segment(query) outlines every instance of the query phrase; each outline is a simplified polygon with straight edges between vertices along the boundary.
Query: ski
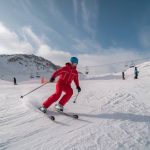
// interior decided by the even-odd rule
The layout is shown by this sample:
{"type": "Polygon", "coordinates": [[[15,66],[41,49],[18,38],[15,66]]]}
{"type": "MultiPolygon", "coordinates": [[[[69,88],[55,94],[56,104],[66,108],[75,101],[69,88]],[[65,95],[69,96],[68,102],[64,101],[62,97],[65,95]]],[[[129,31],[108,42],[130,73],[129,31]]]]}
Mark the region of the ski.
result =
{"type": "Polygon", "coordinates": [[[55,121],[55,117],[52,115],[47,114],[47,113],[40,110],[40,108],[38,108],[40,111],[41,112],[53,121],[55,121]]]}
{"type": "Polygon", "coordinates": [[[52,116],[47,116],[53,121],[55,121],[55,117],[51,115],[52,116]]]}
{"type": "Polygon", "coordinates": [[[76,114],[71,114],[61,111],[55,111],[63,115],[76,119],[78,119],[80,117],[76,114]]]}

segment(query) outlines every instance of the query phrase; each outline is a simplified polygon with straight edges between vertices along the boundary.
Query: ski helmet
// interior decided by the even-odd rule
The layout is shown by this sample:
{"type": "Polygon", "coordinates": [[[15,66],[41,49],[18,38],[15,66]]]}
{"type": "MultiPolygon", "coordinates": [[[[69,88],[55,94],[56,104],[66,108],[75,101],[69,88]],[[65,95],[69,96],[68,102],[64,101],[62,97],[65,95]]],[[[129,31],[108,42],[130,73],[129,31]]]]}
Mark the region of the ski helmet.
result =
{"type": "Polygon", "coordinates": [[[71,57],[70,60],[71,63],[74,63],[78,64],[78,58],[74,57],[71,57]]]}

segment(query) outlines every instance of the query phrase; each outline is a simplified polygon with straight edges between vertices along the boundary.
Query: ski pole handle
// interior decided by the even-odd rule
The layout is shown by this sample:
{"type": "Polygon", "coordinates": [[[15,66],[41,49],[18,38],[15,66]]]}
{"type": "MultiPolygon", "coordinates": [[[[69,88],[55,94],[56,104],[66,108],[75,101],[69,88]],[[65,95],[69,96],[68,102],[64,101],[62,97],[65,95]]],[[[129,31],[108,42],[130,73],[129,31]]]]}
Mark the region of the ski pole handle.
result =
{"type": "Polygon", "coordinates": [[[36,88],[29,92],[24,95],[23,95],[19,98],[22,98],[27,95],[40,88],[48,83],[49,83],[49,81],[36,88]]]}

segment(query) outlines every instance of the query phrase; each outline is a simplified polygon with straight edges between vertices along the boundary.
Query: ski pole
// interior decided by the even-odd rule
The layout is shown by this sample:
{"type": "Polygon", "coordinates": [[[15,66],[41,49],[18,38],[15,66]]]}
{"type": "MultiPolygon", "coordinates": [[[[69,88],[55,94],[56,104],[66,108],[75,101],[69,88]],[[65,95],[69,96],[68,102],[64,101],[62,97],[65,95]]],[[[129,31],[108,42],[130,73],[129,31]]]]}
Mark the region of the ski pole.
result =
{"type": "Polygon", "coordinates": [[[49,83],[49,81],[36,88],[29,92],[24,95],[23,95],[19,98],[22,98],[27,95],[40,88],[48,83],[49,83]]]}
{"type": "Polygon", "coordinates": [[[74,103],[76,103],[77,98],[79,94],[79,91],[75,98],[73,102],[74,103]]]}

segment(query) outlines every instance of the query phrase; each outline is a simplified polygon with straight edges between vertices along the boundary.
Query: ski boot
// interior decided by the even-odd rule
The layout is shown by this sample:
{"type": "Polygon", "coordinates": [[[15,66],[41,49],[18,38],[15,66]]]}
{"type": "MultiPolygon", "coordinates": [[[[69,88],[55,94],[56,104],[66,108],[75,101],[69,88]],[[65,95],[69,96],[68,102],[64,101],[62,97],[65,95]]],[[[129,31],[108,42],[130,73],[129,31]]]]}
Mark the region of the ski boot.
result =
{"type": "Polygon", "coordinates": [[[48,112],[47,111],[47,107],[46,109],[44,106],[43,106],[38,109],[44,113],[48,112]]]}
{"type": "Polygon", "coordinates": [[[55,110],[58,111],[59,111],[63,112],[63,108],[64,109],[62,105],[58,103],[58,104],[55,105],[55,110]]]}

